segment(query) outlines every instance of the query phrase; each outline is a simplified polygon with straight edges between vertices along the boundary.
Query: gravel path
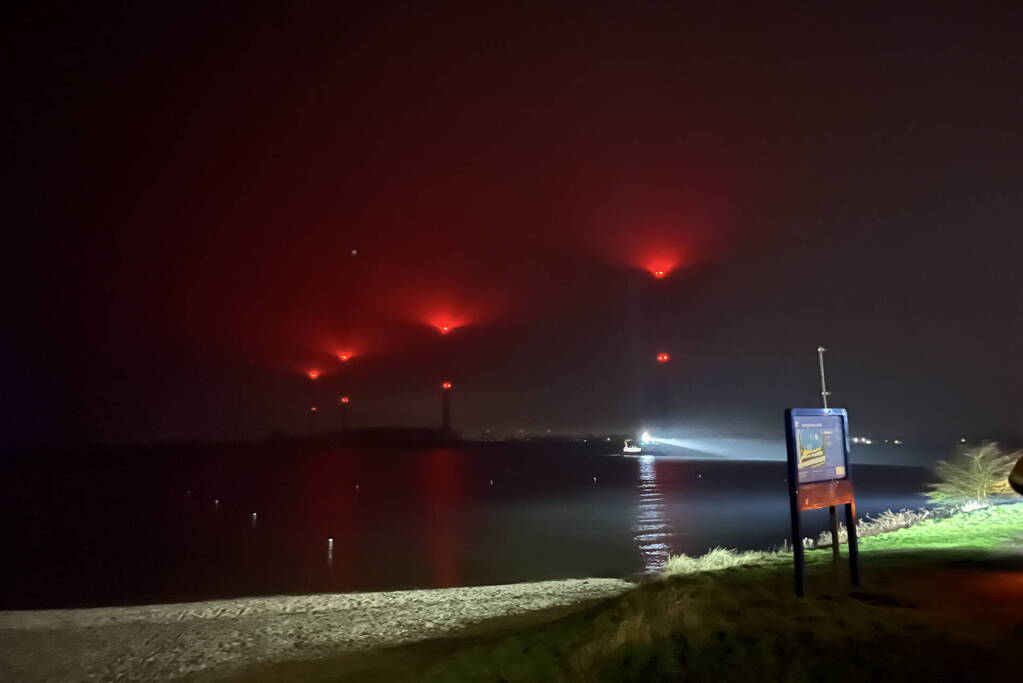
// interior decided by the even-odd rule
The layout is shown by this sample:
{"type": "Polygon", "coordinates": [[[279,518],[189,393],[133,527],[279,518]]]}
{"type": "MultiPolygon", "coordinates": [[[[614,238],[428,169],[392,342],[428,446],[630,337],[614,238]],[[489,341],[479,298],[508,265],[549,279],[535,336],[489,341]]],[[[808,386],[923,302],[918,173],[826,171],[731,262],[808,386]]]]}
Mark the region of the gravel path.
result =
{"type": "Polygon", "coordinates": [[[262,662],[305,660],[448,635],[485,620],[618,595],[633,585],[618,579],[580,579],[494,586],[372,593],[264,597],[152,606],[59,610],[0,612],[0,680],[30,683],[38,681],[164,681],[185,677],[202,679],[224,675],[234,669],[262,662]]]}

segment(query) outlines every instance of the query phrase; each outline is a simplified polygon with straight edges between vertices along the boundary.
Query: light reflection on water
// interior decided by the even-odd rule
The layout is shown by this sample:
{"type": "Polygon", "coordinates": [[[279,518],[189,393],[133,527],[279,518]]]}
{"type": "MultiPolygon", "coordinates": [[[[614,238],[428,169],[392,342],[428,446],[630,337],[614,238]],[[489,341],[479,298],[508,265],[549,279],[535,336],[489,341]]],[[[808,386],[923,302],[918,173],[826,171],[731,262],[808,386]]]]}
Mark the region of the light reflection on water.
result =
{"type": "Polygon", "coordinates": [[[642,559],[644,570],[650,572],[662,568],[670,553],[669,540],[670,536],[664,501],[665,492],[658,483],[656,457],[648,455],[639,457],[639,467],[637,488],[638,492],[638,501],[634,523],[632,527],[635,541],[642,559]]]}

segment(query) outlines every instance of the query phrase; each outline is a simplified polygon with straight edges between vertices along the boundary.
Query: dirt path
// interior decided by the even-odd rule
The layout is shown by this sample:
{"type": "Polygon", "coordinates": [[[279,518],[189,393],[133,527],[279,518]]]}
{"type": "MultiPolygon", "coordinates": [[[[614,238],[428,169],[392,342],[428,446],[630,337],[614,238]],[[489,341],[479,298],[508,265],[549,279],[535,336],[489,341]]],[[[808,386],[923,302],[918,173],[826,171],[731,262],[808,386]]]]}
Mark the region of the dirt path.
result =
{"type": "Polygon", "coordinates": [[[374,593],[272,597],[136,607],[12,612],[0,612],[0,679],[20,682],[124,680],[128,681],[203,680],[223,677],[233,670],[262,663],[313,660],[458,633],[491,620],[542,611],[620,594],[633,585],[618,579],[585,579],[480,587],[374,593]]]}

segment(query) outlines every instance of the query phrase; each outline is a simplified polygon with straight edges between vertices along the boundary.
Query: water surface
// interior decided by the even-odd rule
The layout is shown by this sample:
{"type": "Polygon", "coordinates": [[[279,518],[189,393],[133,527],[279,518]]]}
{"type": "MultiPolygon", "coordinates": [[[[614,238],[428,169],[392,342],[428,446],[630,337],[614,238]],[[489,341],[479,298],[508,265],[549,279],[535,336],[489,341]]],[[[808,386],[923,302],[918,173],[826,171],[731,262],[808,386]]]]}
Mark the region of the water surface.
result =
{"type": "MultiPolygon", "coordinates": [[[[5,542],[1,609],[137,604],[268,594],[380,590],[488,584],[585,576],[622,577],[658,568],[671,553],[698,554],[716,546],[761,550],[781,544],[790,532],[783,462],[701,461],[673,458],[623,458],[591,444],[492,443],[433,449],[400,449],[302,444],[137,448],[78,453],[13,454],[3,461],[2,514],[5,542]]],[[[854,468],[860,514],[920,505],[925,470],[863,465],[854,468]]],[[[826,511],[805,513],[806,535],[816,534],[826,523],[826,511]]]]}

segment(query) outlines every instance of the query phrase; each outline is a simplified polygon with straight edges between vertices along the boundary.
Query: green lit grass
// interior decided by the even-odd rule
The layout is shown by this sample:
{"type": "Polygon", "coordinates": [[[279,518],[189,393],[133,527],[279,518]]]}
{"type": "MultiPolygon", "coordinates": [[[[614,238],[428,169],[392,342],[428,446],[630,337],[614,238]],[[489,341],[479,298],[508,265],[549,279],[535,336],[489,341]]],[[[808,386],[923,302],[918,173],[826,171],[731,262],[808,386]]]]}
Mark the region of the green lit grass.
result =
{"type": "Polygon", "coordinates": [[[949,518],[926,520],[912,527],[862,539],[859,546],[863,552],[890,550],[907,550],[929,548],[980,549],[991,549],[1020,540],[1023,535],[1023,502],[961,513],[949,518]]]}

